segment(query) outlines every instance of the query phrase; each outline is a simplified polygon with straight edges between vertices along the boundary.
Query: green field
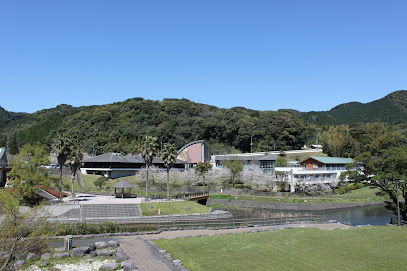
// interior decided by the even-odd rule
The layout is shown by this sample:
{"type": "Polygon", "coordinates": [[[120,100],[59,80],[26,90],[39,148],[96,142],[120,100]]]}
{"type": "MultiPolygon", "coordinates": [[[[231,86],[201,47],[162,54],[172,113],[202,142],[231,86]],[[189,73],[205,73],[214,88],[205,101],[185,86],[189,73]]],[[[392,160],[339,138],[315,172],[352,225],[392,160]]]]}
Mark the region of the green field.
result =
{"type": "Polygon", "coordinates": [[[210,207],[202,205],[192,201],[180,201],[178,202],[173,202],[151,203],[144,203],[140,204],[142,210],[143,216],[151,216],[158,215],[158,209],[160,209],[160,214],[163,215],[181,214],[202,213],[209,213],[210,207]]]}
{"type": "Polygon", "coordinates": [[[407,263],[405,252],[407,241],[407,228],[387,227],[380,227],[358,228],[346,230],[325,230],[302,228],[265,232],[216,236],[210,236],[154,241],[163,249],[167,249],[173,258],[182,260],[184,266],[192,271],[217,270],[231,270],[235,271],[242,270],[405,270],[407,263]]]}

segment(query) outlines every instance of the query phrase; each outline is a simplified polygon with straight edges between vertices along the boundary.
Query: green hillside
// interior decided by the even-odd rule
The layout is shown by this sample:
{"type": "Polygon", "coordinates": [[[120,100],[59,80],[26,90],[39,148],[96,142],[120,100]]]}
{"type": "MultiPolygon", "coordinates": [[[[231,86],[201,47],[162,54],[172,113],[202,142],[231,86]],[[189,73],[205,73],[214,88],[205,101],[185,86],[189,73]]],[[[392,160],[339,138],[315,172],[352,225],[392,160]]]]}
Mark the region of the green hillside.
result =
{"type": "Polygon", "coordinates": [[[356,122],[382,122],[392,124],[396,124],[407,121],[407,91],[401,90],[390,94],[383,98],[369,103],[364,104],[355,102],[338,105],[327,112],[330,115],[341,122],[348,124],[356,122]]]}
{"type": "Polygon", "coordinates": [[[8,122],[4,127],[0,128],[0,138],[5,135],[12,136],[15,132],[19,146],[27,142],[34,143],[38,141],[49,145],[56,132],[61,131],[78,138],[87,152],[101,153],[111,151],[125,153],[134,151],[134,147],[143,135],[149,135],[156,136],[160,141],[174,143],[179,148],[191,141],[203,139],[210,143],[213,153],[226,153],[238,151],[250,152],[250,136],[253,136],[254,143],[253,147],[254,151],[269,151],[275,149],[296,149],[301,147],[309,136],[310,131],[300,117],[285,111],[278,112],[272,111],[257,111],[239,107],[228,109],[197,103],[184,99],[166,99],[159,101],[145,100],[141,98],[134,98],[122,102],[98,106],[76,108],[66,105],[61,105],[55,108],[41,111],[27,115],[20,119],[8,122]]]}
{"type": "MultiPolygon", "coordinates": [[[[217,154],[240,152],[249,152],[251,135],[253,139],[253,151],[264,151],[298,149],[304,145],[313,142],[316,134],[325,131],[327,125],[383,122],[389,124],[407,123],[407,91],[397,91],[379,100],[364,104],[355,102],[339,105],[327,112],[307,112],[301,113],[295,110],[282,109],[277,111],[259,111],[238,107],[227,109],[193,102],[186,99],[165,99],[161,101],[145,100],[141,98],[136,98],[116,103],[97,106],[89,106],[77,108],[67,105],[60,105],[55,108],[43,110],[31,114],[9,112],[0,107],[0,144],[4,145],[8,138],[15,135],[18,145],[40,142],[49,145],[57,132],[65,132],[79,139],[86,152],[98,154],[111,151],[125,154],[133,151],[140,139],[146,135],[156,136],[163,143],[173,143],[179,148],[192,141],[203,139],[210,143],[212,153],[217,154]]],[[[407,128],[402,125],[397,125],[403,132],[407,132],[407,128]]]]}

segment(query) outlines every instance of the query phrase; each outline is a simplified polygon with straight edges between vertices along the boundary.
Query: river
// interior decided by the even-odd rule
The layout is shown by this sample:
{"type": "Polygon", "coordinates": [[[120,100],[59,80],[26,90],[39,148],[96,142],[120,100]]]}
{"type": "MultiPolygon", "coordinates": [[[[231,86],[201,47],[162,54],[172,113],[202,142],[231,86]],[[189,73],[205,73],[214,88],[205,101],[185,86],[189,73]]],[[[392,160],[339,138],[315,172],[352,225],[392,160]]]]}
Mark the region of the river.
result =
{"type": "Polygon", "coordinates": [[[271,217],[299,216],[310,215],[324,215],[327,221],[330,220],[335,220],[355,226],[356,225],[364,225],[368,224],[373,225],[384,225],[390,222],[390,218],[395,216],[392,212],[387,210],[383,205],[375,205],[373,206],[369,206],[348,208],[316,211],[296,211],[294,212],[268,209],[254,208],[237,208],[223,209],[232,213],[236,218],[271,217]]]}

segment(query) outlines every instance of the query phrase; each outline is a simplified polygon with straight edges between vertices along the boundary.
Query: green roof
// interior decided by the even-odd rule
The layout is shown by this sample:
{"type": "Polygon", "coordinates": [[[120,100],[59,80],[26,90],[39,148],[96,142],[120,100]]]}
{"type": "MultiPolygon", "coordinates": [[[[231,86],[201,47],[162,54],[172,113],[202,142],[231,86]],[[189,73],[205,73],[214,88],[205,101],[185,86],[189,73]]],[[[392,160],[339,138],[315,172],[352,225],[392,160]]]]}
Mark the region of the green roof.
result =
{"type": "Polygon", "coordinates": [[[308,158],[304,160],[304,161],[310,158],[311,158],[320,162],[324,164],[346,164],[353,163],[353,159],[351,158],[332,157],[318,157],[312,156],[308,158]]]}

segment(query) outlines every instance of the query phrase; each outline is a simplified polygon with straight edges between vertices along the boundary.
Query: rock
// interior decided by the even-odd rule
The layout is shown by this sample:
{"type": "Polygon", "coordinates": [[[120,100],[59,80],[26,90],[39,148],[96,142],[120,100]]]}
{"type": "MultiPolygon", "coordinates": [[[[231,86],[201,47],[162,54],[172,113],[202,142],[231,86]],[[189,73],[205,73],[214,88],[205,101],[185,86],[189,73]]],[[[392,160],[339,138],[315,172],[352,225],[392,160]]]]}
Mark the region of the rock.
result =
{"type": "Polygon", "coordinates": [[[27,258],[26,256],[26,260],[30,260],[38,257],[37,254],[33,253],[28,253],[27,258]]]}
{"type": "Polygon", "coordinates": [[[111,251],[107,250],[100,250],[98,251],[97,252],[97,256],[112,256],[113,254],[111,251]]]}
{"type": "Polygon", "coordinates": [[[97,252],[95,251],[91,251],[89,255],[91,256],[89,257],[97,257],[97,252]]]}
{"type": "Polygon", "coordinates": [[[328,223],[337,223],[337,220],[329,220],[328,223]]]}
{"type": "Polygon", "coordinates": [[[161,254],[166,254],[167,252],[167,250],[163,250],[161,249],[157,251],[161,254]]]}
{"type": "Polygon", "coordinates": [[[71,257],[77,256],[82,257],[86,254],[85,253],[81,248],[73,248],[71,252],[71,257]]]}
{"type": "Polygon", "coordinates": [[[119,242],[114,240],[112,240],[107,243],[109,247],[116,248],[119,246],[119,242]]]}
{"type": "Polygon", "coordinates": [[[80,247],[80,250],[82,250],[84,254],[88,254],[93,250],[88,246],[83,246],[85,247],[80,247]]]}
{"type": "Polygon", "coordinates": [[[50,267],[50,270],[53,271],[59,271],[61,270],[55,267],[50,267]]]}
{"type": "Polygon", "coordinates": [[[13,268],[20,269],[25,263],[26,265],[26,261],[24,260],[20,260],[16,262],[15,262],[13,266],[15,267],[13,268]]]}
{"type": "Polygon", "coordinates": [[[176,259],[172,261],[174,265],[178,266],[181,265],[182,265],[182,261],[178,259],[176,259]]]}
{"type": "Polygon", "coordinates": [[[153,209],[155,207],[153,206],[147,206],[148,209],[153,209]]]}
{"type": "Polygon", "coordinates": [[[183,209],[187,210],[190,210],[190,207],[186,207],[183,209]]]}
{"type": "Polygon", "coordinates": [[[114,270],[118,267],[116,262],[109,262],[111,263],[107,263],[101,266],[99,270],[114,270]]]}
{"type": "Polygon", "coordinates": [[[46,266],[50,265],[50,263],[46,261],[45,260],[42,264],[41,262],[41,266],[46,266]]]}
{"type": "Polygon", "coordinates": [[[53,255],[53,258],[66,258],[70,256],[69,253],[65,252],[66,253],[57,253],[53,255]]]}
{"type": "Polygon", "coordinates": [[[116,252],[116,260],[120,262],[122,262],[128,260],[129,260],[129,256],[124,253],[125,252],[120,251],[118,252],[116,252]]]}
{"type": "Polygon", "coordinates": [[[51,257],[51,253],[45,253],[41,255],[41,260],[49,260],[51,257]]]}
{"type": "Polygon", "coordinates": [[[96,242],[95,245],[96,249],[104,249],[108,247],[108,244],[105,242],[96,242]]]}
{"type": "Polygon", "coordinates": [[[20,260],[25,260],[27,256],[28,255],[24,253],[22,254],[13,255],[15,256],[15,259],[20,260]]]}
{"type": "Polygon", "coordinates": [[[121,262],[121,269],[123,269],[125,271],[131,271],[135,269],[136,269],[136,268],[131,260],[128,260],[121,262]]]}
{"type": "Polygon", "coordinates": [[[95,251],[96,249],[96,248],[95,244],[92,244],[87,246],[89,247],[91,251],[95,251]]]}
{"type": "Polygon", "coordinates": [[[124,253],[122,248],[121,247],[117,247],[116,249],[115,247],[115,252],[117,253],[122,252],[120,253],[124,253]]]}

